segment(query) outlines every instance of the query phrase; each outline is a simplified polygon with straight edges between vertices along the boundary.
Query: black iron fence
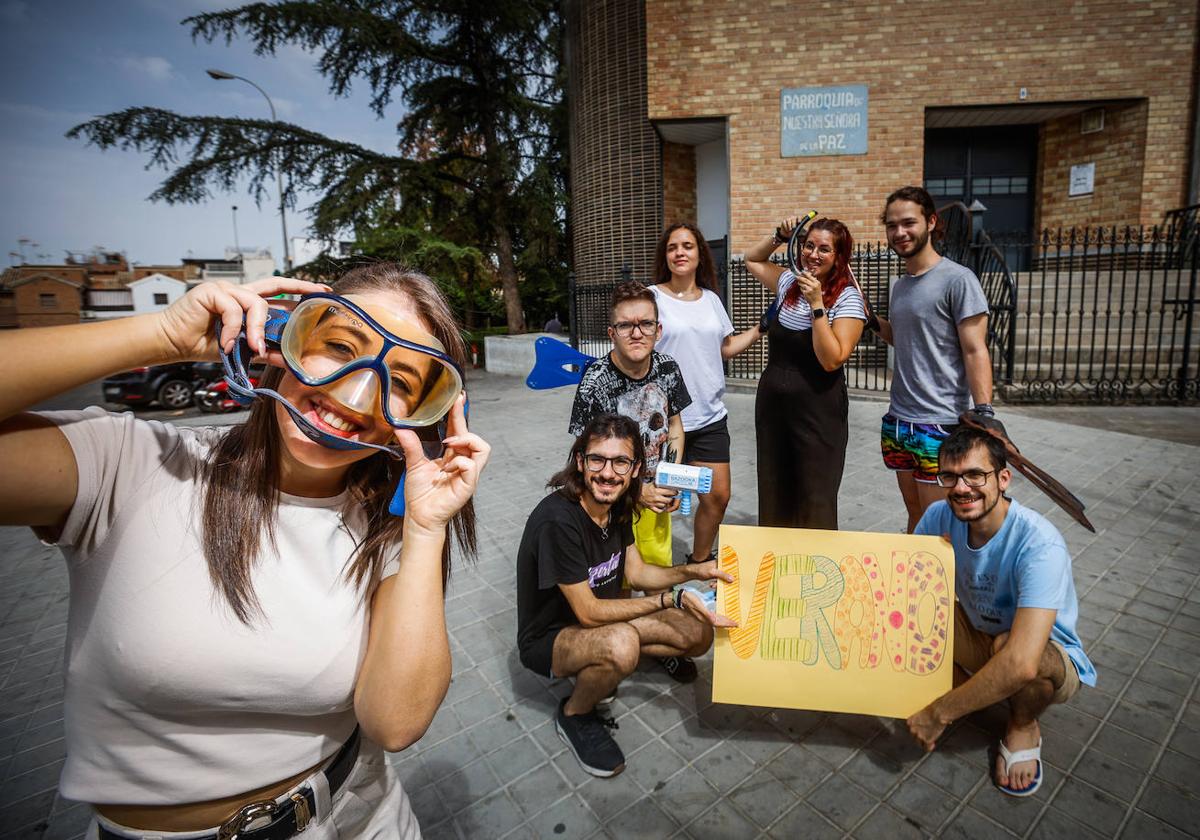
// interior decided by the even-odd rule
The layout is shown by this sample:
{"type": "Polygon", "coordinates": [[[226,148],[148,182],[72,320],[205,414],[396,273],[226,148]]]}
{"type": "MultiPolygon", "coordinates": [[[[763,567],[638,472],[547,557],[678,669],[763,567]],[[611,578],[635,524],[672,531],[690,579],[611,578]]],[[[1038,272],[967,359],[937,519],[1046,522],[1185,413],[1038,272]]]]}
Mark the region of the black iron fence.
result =
{"type": "MultiPolygon", "coordinates": [[[[874,303],[877,314],[886,318],[889,281],[900,273],[902,266],[895,254],[882,244],[856,245],[851,265],[862,291],[874,303]]],[[[743,261],[735,260],[728,267],[728,286],[730,298],[727,303],[735,329],[740,332],[757,324],[770,299],[768,292],[749,272],[743,261]]],[[[871,333],[866,331],[855,348],[845,366],[848,387],[871,390],[887,390],[890,383],[887,346],[871,333]]],[[[727,376],[738,379],[757,379],[765,367],[767,359],[767,343],[764,339],[727,363],[727,376]]]]}
{"type": "MultiPolygon", "coordinates": [[[[978,214],[958,205],[941,209],[943,233],[938,250],[975,270],[989,302],[989,341],[997,395],[1010,402],[1194,403],[1200,400],[1200,320],[1196,313],[1200,259],[1196,206],[1172,212],[1162,226],[1046,230],[1039,236],[988,236],[978,214]]],[[[571,335],[574,346],[595,356],[607,351],[608,302],[618,276],[610,284],[578,286],[571,282],[571,335]]],[[[852,266],[860,286],[881,317],[887,317],[890,282],[902,272],[901,262],[884,244],[856,245],[852,266]]],[[[738,259],[729,263],[721,279],[723,297],[738,332],[756,324],[769,299],[766,292],[738,259]]],[[[885,391],[891,382],[887,348],[875,335],[866,332],[845,366],[850,388],[885,391]]],[[[755,380],[766,365],[767,344],[763,340],[726,365],[730,378],[755,380]]]]}
{"type": "Polygon", "coordinates": [[[1005,241],[1002,250],[1017,253],[1020,263],[1030,268],[1015,273],[1018,296],[1006,369],[996,382],[1006,401],[1073,402],[1196,402],[1200,367],[1200,334],[1196,316],[1200,250],[1195,247],[1194,228],[1168,226],[1049,229],[1033,241],[1005,241]]]}

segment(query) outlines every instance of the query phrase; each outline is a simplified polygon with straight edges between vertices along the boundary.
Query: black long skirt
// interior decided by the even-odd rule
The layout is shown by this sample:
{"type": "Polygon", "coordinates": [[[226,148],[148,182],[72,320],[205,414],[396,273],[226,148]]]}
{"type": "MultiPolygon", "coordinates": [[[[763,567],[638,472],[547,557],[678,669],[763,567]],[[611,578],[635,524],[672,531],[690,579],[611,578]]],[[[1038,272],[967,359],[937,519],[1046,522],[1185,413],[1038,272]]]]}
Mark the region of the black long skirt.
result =
{"type": "Polygon", "coordinates": [[[838,529],[837,499],[844,469],[848,432],[848,400],[843,369],[826,372],[815,357],[811,330],[795,331],[774,322],[769,330],[769,362],[758,384],[755,409],[757,448],[759,526],[838,529]]]}

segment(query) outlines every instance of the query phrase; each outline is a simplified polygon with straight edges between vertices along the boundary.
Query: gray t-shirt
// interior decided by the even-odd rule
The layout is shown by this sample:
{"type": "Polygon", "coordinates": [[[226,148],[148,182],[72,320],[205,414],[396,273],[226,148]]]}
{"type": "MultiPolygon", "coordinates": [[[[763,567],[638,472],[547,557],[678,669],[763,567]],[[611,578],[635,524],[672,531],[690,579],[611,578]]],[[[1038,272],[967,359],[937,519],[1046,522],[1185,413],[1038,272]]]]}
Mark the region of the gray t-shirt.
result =
{"type": "Polygon", "coordinates": [[[929,270],[918,276],[905,274],[894,284],[889,303],[889,318],[892,329],[895,363],[889,412],[899,419],[914,423],[953,424],[958,422],[958,416],[972,405],[957,329],[958,324],[965,319],[988,311],[988,304],[978,279],[969,269],[947,258],[943,258],[929,270]]]}

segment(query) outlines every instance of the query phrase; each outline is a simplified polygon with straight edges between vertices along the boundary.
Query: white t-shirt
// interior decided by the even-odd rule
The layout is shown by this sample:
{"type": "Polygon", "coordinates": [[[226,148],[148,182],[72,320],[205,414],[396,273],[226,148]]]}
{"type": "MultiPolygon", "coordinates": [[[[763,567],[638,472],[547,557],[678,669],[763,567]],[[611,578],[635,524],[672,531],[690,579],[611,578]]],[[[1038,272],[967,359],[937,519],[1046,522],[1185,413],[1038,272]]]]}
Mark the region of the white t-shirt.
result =
{"type": "MultiPolygon", "coordinates": [[[[780,304],[778,319],[783,326],[796,331],[812,329],[812,310],[806,298],[801,294],[794,304],[783,305],[784,298],[796,279],[795,274],[790,270],[785,270],[779,277],[777,288],[777,300],[780,304]]],[[[827,310],[826,315],[830,323],[839,318],[854,318],[865,322],[867,318],[862,296],[854,285],[847,285],[839,294],[833,305],[827,310]]]]}
{"type": "MultiPolygon", "coordinates": [[[[275,548],[265,541],[251,578],[265,616],[243,625],[211,582],[201,547],[202,495],[198,469],[224,430],[183,428],[92,408],[43,414],[67,436],[78,465],[78,496],[56,541],[67,559],[70,577],[64,712],[67,754],[60,785],[64,798],[94,803],[169,805],[227,797],[276,782],[329,758],[354,730],[353,690],[367,641],[369,601],[344,578],[345,568],[362,528],[359,515],[342,515],[350,494],[318,499],[282,495],[277,511],[275,548]]],[[[394,558],[382,575],[395,574],[399,560],[394,558]]]]}
{"type": "Polygon", "coordinates": [[[718,294],[703,288],[699,300],[684,301],[655,285],[649,288],[656,294],[663,334],[655,349],[674,358],[679,366],[693,402],[680,413],[685,431],[694,431],[726,417],[727,410],[722,401],[725,390],[724,360],[721,355],[721,347],[725,338],[735,331],[718,294]]]}

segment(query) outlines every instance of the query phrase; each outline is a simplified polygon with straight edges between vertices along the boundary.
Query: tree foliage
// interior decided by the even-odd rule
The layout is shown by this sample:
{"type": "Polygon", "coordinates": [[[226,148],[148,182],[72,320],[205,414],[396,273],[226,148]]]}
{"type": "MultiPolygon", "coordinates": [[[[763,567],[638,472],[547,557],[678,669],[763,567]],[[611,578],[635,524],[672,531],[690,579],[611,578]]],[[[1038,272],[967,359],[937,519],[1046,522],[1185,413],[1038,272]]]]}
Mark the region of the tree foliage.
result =
{"type": "Polygon", "coordinates": [[[172,203],[206,201],[214,189],[230,191],[247,179],[257,201],[278,171],[285,177],[285,201],[291,206],[302,189],[320,195],[308,210],[314,235],[327,239],[353,228],[366,255],[401,256],[438,277],[467,312],[484,311],[493,286],[499,286],[510,331],[524,331],[522,288],[549,293],[539,310],[554,306],[565,282],[566,134],[558,0],[283,0],[197,15],[184,21],[196,39],[248,38],[259,55],[272,55],[287,44],[313,51],[334,95],[346,95],[355,83],[365,82],[371,92],[370,106],[379,117],[394,99],[404,105],[396,154],[383,154],[284,122],[181,115],[155,108],[132,108],[85,122],[68,132],[102,148],[132,149],[149,155],[150,164],[171,171],[151,198],[172,203]]]}

